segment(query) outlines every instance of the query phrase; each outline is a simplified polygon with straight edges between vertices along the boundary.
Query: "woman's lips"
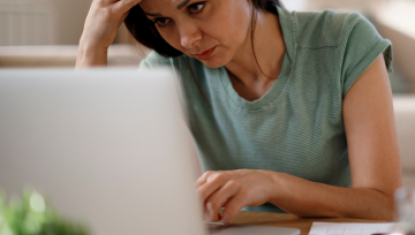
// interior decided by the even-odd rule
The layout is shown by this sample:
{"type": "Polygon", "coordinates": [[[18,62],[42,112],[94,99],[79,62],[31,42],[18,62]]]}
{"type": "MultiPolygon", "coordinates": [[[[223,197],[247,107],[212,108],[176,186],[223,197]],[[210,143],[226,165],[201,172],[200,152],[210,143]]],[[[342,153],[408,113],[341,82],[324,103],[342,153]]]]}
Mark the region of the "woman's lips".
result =
{"type": "Polygon", "coordinates": [[[216,48],[216,46],[206,51],[201,54],[195,54],[196,59],[200,60],[204,60],[209,58],[213,53],[216,48]]]}

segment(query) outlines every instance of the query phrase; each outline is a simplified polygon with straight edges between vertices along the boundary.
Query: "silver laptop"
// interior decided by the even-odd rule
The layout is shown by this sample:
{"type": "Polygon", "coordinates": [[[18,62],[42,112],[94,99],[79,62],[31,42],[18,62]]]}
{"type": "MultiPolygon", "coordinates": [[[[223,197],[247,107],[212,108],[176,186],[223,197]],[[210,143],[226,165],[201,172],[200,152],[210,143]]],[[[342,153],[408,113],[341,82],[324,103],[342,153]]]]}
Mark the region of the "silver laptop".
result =
{"type": "Polygon", "coordinates": [[[156,71],[118,70],[100,69],[81,71],[60,69],[48,70],[0,70],[0,186],[8,193],[18,192],[25,186],[32,186],[44,194],[55,209],[68,218],[88,224],[94,235],[158,235],[162,234],[177,235],[235,234],[280,235],[299,235],[299,229],[249,226],[206,226],[202,218],[202,207],[194,188],[194,182],[201,173],[195,146],[186,124],[184,113],[173,72],[166,69],[156,71]]]}

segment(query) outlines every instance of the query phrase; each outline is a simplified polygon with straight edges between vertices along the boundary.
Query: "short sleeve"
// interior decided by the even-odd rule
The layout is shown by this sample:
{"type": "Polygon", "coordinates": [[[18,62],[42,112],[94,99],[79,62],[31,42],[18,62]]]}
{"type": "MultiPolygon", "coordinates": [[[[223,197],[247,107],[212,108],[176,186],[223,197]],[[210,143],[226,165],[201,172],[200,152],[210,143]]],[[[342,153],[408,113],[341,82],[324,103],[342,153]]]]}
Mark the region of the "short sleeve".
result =
{"type": "Polygon", "coordinates": [[[343,53],[343,61],[341,74],[343,87],[343,98],[350,88],[361,75],[377,58],[382,52],[384,55],[386,66],[390,73],[392,70],[392,45],[390,41],[381,37],[373,25],[366,19],[358,13],[353,13],[348,16],[345,22],[342,34],[343,41],[341,50],[343,53]]]}
{"type": "Polygon", "coordinates": [[[183,100],[184,94],[184,89],[181,78],[183,77],[181,71],[180,60],[181,56],[175,58],[169,57],[165,57],[161,55],[154,51],[152,51],[145,59],[141,61],[139,66],[139,70],[146,69],[155,70],[158,68],[163,67],[167,67],[173,71],[174,75],[178,82],[178,87],[181,99],[185,102],[184,98],[183,100]]]}
{"type": "Polygon", "coordinates": [[[143,60],[142,60],[139,66],[139,69],[154,69],[155,67],[164,66],[172,66],[173,64],[172,58],[169,58],[162,56],[156,52],[154,51],[153,51],[143,60]]]}

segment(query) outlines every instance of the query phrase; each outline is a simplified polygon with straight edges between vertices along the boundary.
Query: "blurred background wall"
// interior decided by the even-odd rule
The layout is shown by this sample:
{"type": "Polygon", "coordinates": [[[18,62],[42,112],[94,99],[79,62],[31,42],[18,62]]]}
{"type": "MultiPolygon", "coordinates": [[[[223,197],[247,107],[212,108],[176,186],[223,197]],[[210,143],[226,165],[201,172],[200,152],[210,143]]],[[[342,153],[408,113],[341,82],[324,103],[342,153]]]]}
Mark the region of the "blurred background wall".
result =
{"type": "Polygon", "coordinates": [[[58,45],[77,44],[83,28],[83,24],[92,0],[0,0],[0,46],[23,45],[58,45]]]}

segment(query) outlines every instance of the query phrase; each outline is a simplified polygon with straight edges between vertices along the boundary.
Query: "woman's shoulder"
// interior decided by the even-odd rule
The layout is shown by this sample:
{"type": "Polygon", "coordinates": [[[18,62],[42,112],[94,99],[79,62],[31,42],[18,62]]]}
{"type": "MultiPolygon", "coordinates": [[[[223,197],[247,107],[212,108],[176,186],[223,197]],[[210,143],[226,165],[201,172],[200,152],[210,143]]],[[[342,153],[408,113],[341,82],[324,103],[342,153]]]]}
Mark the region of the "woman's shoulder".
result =
{"type": "Polygon", "coordinates": [[[140,68],[149,68],[151,69],[155,67],[156,66],[169,66],[173,65],[173,58],[163,56],[154,51],[151,51],[146,57],[146,58],[142,60],[140,64],[140,68]]]}
{"type": "Polygon", "coordinates": [[[174,57],[166,57],[157,53],[156,51],[151,51],[145,59],[141,61],[140,66],[140,68],[148,68],[152,69],[156,67],[163,66],[167,66],[172,67],[180,71],[184,68],[188,68],[191,67],[195,69],[200,66],[201,62],[191,58],[184,54],[174,57]]]}
{"type": "Polygon", "coordinates": [[[296,24],[297,38],[298,46],[303,47],[317,48],[320,47],[331,47],[342,46],[352,34],[359,34],[358,37],[362,36],[362,38],[367,37],[379,36],[373,24],[358,12],[336,12],[332,10],[325,10],[318,12],[292,12],[293,19],[296,24]]]}
{"type": "Polygon", "coordinates": [[[379,55],[383,53],[387,69],[391,72],[392,56],[392,47],[390,41],[382,38],[372,23],[358,12],[343,12],[339,13],[331,10],[327,10],[320,12],[291,12],[292,18],[295,23],[296,39],[298,49],[297,54],[297,61],[302,62],[308,75],[312,66],[316,72],[316,78],[323,80],[324,76],[320,76],[321,72],[332,75],[326,77],[330,83],[333,78],[340,78],[339,83],[341,86],[342,97],[344,97],[348,90],[361,75],[373,62],[379,55]],[[335,73],[337,76],[331,76],[335,73]]]}

